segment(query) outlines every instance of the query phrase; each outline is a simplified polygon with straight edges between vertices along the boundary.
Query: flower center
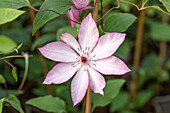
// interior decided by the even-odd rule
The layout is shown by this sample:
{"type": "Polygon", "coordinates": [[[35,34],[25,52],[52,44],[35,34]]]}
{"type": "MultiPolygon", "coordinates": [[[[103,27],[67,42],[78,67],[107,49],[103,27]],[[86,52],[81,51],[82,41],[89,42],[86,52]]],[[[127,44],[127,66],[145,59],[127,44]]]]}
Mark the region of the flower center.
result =
{"type": "Polygon", "coordinates": [[[81,61],[82,63],[86,63],[87,62],[87,58],[82,56],[81,57],[81,61]]]}

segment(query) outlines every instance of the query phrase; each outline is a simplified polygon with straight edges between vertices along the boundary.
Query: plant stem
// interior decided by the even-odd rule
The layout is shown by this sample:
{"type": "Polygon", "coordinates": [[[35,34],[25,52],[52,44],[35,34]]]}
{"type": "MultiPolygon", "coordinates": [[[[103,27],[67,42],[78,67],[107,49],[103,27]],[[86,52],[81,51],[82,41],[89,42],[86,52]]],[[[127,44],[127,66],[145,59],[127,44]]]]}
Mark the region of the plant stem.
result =
{"type": "Polygon", "coordinates": [[[98,13],[99,1],[100,0],[94,0],[94,4],[93,7],[94,5],[93,12],[93,18],[96,23],[97,21],[98,13]]]}
{"type": "MultiPolygon", "coordinates": [[[[160,43],[159,56],[162,60],[163,61],[165,61],[166,57],[166,53],[167,43],[166,41],[161,41],[160,43]]],[[[163,13],[162,22],[165,24],[169,23],[168,22],[168,15],[164,14],[163,13]]]]}
{"type": "MultiPolygon", "coordinates": [[[[45,79],[47,72],[48,74],[48,69],[46,60],[40,53],[39,51],[38,54],[40,56],[40,60],[42,65],[43,71],[43,75],[45,79]]],[[[33,24],[33,21],[35,17],[35,13],[34,10],[36,10],[35,8],[31,7],[31,9],[29,11],[31,19],[31,23],[33,24]],[[32,8],[33,10],[31,10],[32,8]]],[[[54,95],[53,91],[50,85],[48,86],[46,86],[48,94],[53,95],[54,95]]],[[[36,32],[34,38],[35,36],[35,40],[37,40],[40,36],[40,32],[38,31],[36,32]]],[[[30,4],[32,4],[32,0],[28,0],[30,1],[30,4]]],[[[40,45],[37,46],[38,48],[42,46],[40,45]]]]}
{"type": "Polygon", "coordinates": [[[117,0],[117,6],[115,7],[113,7],[110,9],[99,19],[96,21],[98,22],[104,18],[111,10],[119,8],[120,6],[119,0],[117,0]]]}
{"type": "MultiPolygon", "coordinates": [[[[135,46],[136,44],[134,55],[133,67],[136,69],[138,69],[140,62],[141,53],[142,45],[143,29],[144,25],[145,11],[146,10],[142,10],[140,13],[139,18],[137,30],[136,39],[135,46]]],[[[134,74],[132,76],[130,87],[130,95],[132,101],[134,98],[135,98],[137,90],[137,76],[138,75],[134,74]]]]}
{"type": "Polygon", "coordinates": [[[85,102],[86,100],[85,105],[85,113],[91,113],[91,91],[90,87],[88,87],[86,95],[86,97],[85,102]]]}
{"type": "Polygon", "coordinates": [[[23,53],[23,54],[25,57],[25,69],[23,78],[21,83],[18,89],[16,94],[18,94],[18,90],[19,92],[23,87],[25,83],[27,77],[29,64],[29,60],[28,53],[23,53]]]}
{"type": "Polygon", "coordinates": [[[35,7],[30,6],[30,8],[37,12],[42,12],[49,11],[57,14],[65,18],[78,24],[80,24],[80,23],[71,19],[70,19],[63,15],[55,11],[48,9],[40,10],[33,8],[35,7]]]}
{"type": "MultiPolygon", "coordinates": [[[[101,19],[103,17],[103,3],[102,5],[103,1],[101,0],[101,19]]],[[[102,30],[103,28],[103,19],[100,20],[100,23],[102,30]]]]}

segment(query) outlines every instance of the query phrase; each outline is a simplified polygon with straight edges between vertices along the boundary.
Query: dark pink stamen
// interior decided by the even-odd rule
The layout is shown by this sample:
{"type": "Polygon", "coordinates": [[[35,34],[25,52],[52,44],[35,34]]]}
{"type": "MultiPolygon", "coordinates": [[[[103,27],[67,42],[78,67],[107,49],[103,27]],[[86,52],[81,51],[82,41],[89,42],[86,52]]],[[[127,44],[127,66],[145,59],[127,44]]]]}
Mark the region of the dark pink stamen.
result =
{"type": "Polygon", "coordinates": [[[81,57],[81,61],[82,63],[86,63],[87,61],[88,60],[84,57],[81,57]]]}

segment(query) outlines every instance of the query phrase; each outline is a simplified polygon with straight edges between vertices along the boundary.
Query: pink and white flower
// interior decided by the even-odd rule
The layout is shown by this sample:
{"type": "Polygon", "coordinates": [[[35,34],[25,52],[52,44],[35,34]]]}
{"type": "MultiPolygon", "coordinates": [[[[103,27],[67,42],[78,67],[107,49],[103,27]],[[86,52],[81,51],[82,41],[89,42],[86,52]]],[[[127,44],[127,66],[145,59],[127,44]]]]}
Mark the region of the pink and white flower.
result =
{"type": "Polygon", "coordinates": [[[64,42],[58,42],[60,41],[50,43],[39,49],[42,55],[47,58],[53,60],[53,61],[62,62],[55,65],[52,70],[48,73],[46,78],[43,83],[44,84],[59,84],[65,82],[71,78],[72,78],[75,73],[77,73],[76,74],[71,83],[71,95],[73,102],[74,107],[77,104],[82,100],[86,93],[86,91],[88,87],[89,86],[93,92],[98,93],[102,95],[104,94],[103,89],[106,85],[104,77],[100,74],[111,75],[121,75],[126,73],[130,71],[130,70],[123,61],[118,58],[114,56],[112,56],[113,54],[118,48],[124,40],[126,34],[122,33],[108,33],[104,35],[99,38],[99,33],[96,24],[93,19],[90,12],[90,14],[86,17],[85,17],[80,26],[78,34],[78,43],[77,41],[72,35],[68,33],[63,33],[61,36],[61,40],[64,42]]]}
{"type": "Polygon", "coordinates": [[[73,29],[73,27],[78,23],[74,23],[77,22],[78,22],[79,16],[79,10],[82,11],[86,10],[87,9],[91,9],[94,7],[88,6],[89,2],[89,0],[72,0],[72,1],[75,6],[76,7],[72,7],[72,9],[68,12],[66,14],[69,19],[71,19],[70,22],[73,29]],[[72,20],[74,20],[75,22],[71,21],[72,20]]]}

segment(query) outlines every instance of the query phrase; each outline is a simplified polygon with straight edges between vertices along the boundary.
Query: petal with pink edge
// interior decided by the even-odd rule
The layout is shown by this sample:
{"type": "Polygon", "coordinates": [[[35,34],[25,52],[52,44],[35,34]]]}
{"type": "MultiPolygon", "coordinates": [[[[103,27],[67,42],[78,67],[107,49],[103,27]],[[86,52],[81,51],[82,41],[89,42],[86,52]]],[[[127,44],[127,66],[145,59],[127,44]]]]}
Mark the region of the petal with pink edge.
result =
{"type": "Polygon", "coordinates": [[[62,42],[63,41],[70,46],[79,53],[80,53],[80,47],[77,41],[71,34],[67,33],[62,33],[60,39],[61,37],[62,42]]]}
{"type": "Polygon", "coordinates": [[[80,9],[81,12],[88,9],[93,9],[93,7],[91,6],[87,6],[85,7],[80,9]]]}
{"type": "Polygon", "coordinates": [[[89,85],[92,90],[96,93],[101,93],[99,94],[104,95],[103,89],[106,85],[104,77],[99,73],[97,71],[90,67],[88,67],[89,77],[89,85]]]}
{"type": "Polygon", "coordinates": [[[85,17],[80,26],[78,34],[78,39],[81,47],[83,51],[89,52],[93,49],[97,42],[99,37],[99,33],[95,22],[92,17],[91,13],[89,13],[88,16],[85,17]]]}
{"type": "Polygon", "coordinates": [[[58,84],[63,83],[69,80],[77,71],[80,67],[81,66],[80,64],[76,64],[76,62],[72,63],[61,63],[57,64],[53,67],[54,68],[50,70],[47,75],[43,83],[44,84],[53,84],[51,83],[58,84]]]}
{"type": "Polygon", "coordinates": [[[122,33],[108,33],[104,35],[100,37],[100,38],[96,46],[90,56],[91,56],[93,61],[94,60],[105,58],[111,56],[118,48],[122,43],[124,41],[125,37],[126,34],[122,33]]]}
{"type": "Polygon", "coordinates": [[[72,1],[77,8],[79,9],[85,7],[89,4],[89,0],[72,0],[72,1]]]}
{"type": "Polygon", "coordinates": [[[51,43],[50,43],[40,48],[39,49],[42,55],[47,58],[55,61],[64,62],[73,62],[77,61],[77,54],[66,44],[62,42],[53,42],[51,43]]]}
{"type": "Polygon", "coordinates": [[[103,74],[108,75],[114,74],[115,75],[122,75],[126,73],[131,71],[123,61],[118,58],[114,56],[110,56],[112,57],[104,58],[106,59],[97,60],[91,63],[91,66],[96,70],[103,74]]]}
{"type": "Polygon", "coordinates": [[[73,106],[74,106],[80,102],[82,100],[86,93],[87,87],[88,89],[89,79],[87,69],[85,67],[81,67],[79,71],[77,73],[73,79],[71,83],[71,95],[73,102],[73,106]]]}
{"type": "Polygon", "coordinates": [[[67,16],[68,17],[68,19],[71,19],[71,20],[69,20],[70,23],[72,28],[78,23],[75,23],[75,22],[78,22],[78,19],[79,19],[79,10],[77,10],[75,7],[72,7],[72,9],[69,12],[66,13],[67,16]],[[73,21],[70,21],[73,20],[73,21]],[[72,22],[75,21],[75,22],[72,22]]]}

